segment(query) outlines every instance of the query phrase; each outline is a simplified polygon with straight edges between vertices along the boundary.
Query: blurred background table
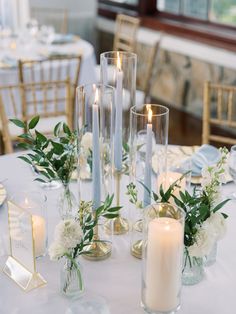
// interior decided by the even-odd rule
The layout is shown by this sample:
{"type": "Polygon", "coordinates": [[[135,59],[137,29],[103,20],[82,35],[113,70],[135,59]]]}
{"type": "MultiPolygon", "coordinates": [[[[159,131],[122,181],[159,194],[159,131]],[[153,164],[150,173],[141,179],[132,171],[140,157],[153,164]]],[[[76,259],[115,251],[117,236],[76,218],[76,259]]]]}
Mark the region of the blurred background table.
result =
{"type": "Polygon", "coordinates": [[[78,85],[93,83],[96,81],[95,69],[96,61],[93,46],[87,41],[73,35],[60,35],[54,39],[58,38],[58,41],[55,40],[53,45],[53,39],[51,44],[44,43],[32,39],[27,42],[27,39],[10,37],[1,40],[0,59],[0,77],[1,85],[17,84],[19,80],[17,70],[19,59],[24,60],[38,60],[47,58],[51,56],[76,55],[82,54],[82,61],[78,85]],[[63,36],[64,36],[64,42],[63,42],[63,36]]]}

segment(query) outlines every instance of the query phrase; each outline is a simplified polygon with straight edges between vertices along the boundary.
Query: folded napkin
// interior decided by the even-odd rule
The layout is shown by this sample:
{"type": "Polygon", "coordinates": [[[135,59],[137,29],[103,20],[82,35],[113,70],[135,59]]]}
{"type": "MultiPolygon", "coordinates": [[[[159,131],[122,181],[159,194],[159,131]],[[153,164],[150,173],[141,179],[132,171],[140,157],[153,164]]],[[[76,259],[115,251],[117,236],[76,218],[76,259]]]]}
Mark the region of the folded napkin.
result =
{"type": "Polygon", "coordinates": [[[200,176],[201,174],[202,169],[207,166],[211,166],[215,164],[219,161],[220,157],[220,153],[218,149],[213,146],[207,144],[203,144],[192,156],[192,176],[200,176]]]}
{"type": "Polygon", "coordinates": [[[1,60],[1,65],[2,63],[3,67],[10,68],[16,68],[18,65],[18,60],[15,59],[7,56],[4,56],[1,60]]]}
{"type": "Polygon", "coordinates": [[[75,39],[73,34],[55,34],[53,39],[51,43],[51,44],[56,45],[65,44],[74,42],[75,39]]]}

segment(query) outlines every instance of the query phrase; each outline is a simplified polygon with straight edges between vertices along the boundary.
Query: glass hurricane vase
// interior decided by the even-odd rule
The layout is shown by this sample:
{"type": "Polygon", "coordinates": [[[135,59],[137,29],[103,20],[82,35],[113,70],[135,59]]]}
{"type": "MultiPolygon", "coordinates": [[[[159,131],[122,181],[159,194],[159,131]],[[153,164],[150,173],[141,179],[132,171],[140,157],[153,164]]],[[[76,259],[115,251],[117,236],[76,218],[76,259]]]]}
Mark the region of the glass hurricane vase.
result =
{"type": "Polygon", "coordinates": [[[83,294],[84,290],[84,286],[82,272],[81,265],[78,259],[71,261],[72,260],[66,258],[63,266],[61,270],[61,285],[60,290],[61,288],[61,293],[68,297],[79,297],[83,294]]]}
{"type": "Polygon", "coordinates": [[[66,219],[74,217],[76,213],[77,209],[77,204],[76,199],[74,195],[70,189],[69,182],[62,185],[62,189],[61,193],[59,197],[58,206],[59,212],[62,219],[66,219]]]}
{"type": "Polygon", "coordinates": [[[182,284],[185,285],[193,285],[198,283],[202,280],[204,276],[203,259],[202,257],[198,257],[192,256],[189,253],[187,248],[185,246],[184,254],[183,265],[182,280],[182,284]]]}

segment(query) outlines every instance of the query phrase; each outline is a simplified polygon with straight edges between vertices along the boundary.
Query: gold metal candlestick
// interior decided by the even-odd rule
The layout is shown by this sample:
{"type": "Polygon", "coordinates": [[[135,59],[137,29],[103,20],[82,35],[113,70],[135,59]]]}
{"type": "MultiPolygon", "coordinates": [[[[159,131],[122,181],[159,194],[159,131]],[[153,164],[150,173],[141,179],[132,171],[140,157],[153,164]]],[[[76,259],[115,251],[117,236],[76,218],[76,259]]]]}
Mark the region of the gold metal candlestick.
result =
{"type": "Polygon", "coordinates": [[[97,261],[106,259],[111,255],[112,247],[111,243],[107,241],[101,240],[99,238],[98,230],[98,226],[97,224],[94,228],[94,234],[93,239],[91,245],[89,245],[86,247],[86,251],[89,253],[83,255],[85,259],[91,260],[93,261],[97,261]]]}
{"type": "MultiPolygon", "coordinates": [[[[105,229],[108,234],[111,234],[113,230],[113,234],[118,235],[124,234],[128,232],[129,228],[129,224],[127,219],[123,217],[119,214],[120,215],[112,220],[114,221],[107,221],[105,225],[105,229]]],[[[115,177],[115,192],[116,202],[116,206],[120,206],[120,191],[121,177],[123,172],[121,171],[116,171],[114,175],[115,177]]]]}
{"type": "MultiPolygon", "coordinates": [[[[137,240],[131,245],[131,254],[135,257],[141,259],[142,257],[143,240],[141,239],[137,240]]],[[[136,221],[133,226],[133,232],[137,232],[141,234],[142,233],[143,223],[141,219],[137,221],[136,221]]]]}

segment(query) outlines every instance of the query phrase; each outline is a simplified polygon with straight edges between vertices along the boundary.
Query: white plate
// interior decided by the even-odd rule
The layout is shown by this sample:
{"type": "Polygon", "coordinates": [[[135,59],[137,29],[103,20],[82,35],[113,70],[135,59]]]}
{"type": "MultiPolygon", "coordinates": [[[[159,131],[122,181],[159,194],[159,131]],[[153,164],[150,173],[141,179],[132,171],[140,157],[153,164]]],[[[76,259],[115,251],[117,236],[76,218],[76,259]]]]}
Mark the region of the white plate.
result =
{"type": "Polygon", "coordinates": [[[2,184],[0,184],[0,206],[3,204],[6,198],[7,194],[6,190],[2,184]]]}

